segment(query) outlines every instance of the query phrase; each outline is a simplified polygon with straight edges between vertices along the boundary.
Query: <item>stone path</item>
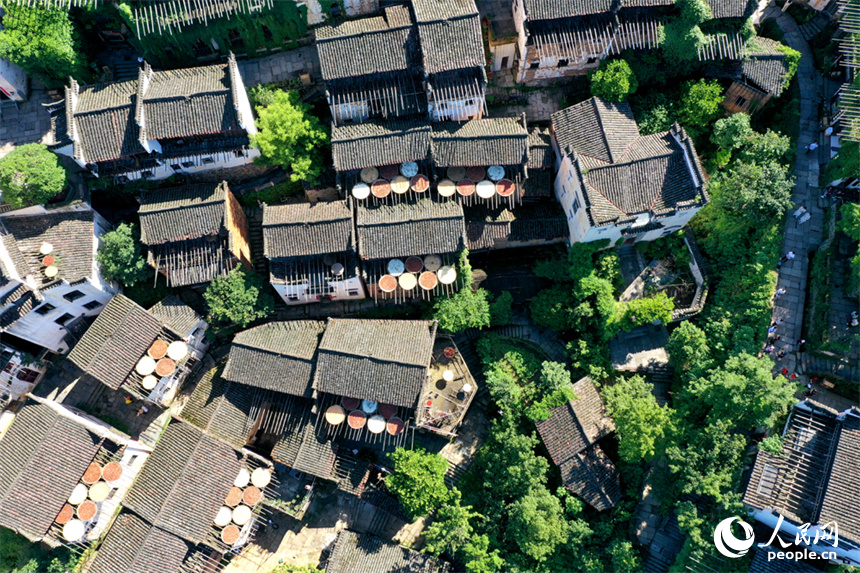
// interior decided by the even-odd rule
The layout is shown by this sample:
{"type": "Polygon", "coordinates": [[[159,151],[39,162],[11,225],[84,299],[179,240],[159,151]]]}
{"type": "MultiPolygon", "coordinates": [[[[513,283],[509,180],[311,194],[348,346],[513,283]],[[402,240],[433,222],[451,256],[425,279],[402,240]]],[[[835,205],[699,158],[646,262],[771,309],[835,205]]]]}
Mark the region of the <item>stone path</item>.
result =
{"type": "Polygon", "coordinates": [[[242,61],[238,62],[245,86],[251,86],[289,80],[299,77],[300,74],[307,73],[311,75],[312,80],[320,80],[321,74],[319,61],[315,45],[310,45],[260,58],[242,61]]]}
{"type": "Polygon", "coordinates": [[[51,127],[50,118],[43,104],[51,103],[52,101],[45,88],[35,80],[31,80],[31,89],[28,101],[19,103],[17,108],[11,104],[4,104],[0,111],[0,157],[4,156],[13,150],[16,146],[29,143],[40,142],[44,143],[49,140],[51,127]]]}
{"type": "Polygon", "coordinates": [[[777,288],[786,288],[786,293],[774,302],[773,320],[783,319],[775,332],[781,336],[773,356],[782,349],[787,353],[783,359],[777,361],[776,370],[786,367],[793,372],[798,366],[797,348],[794,342],[801,337],[809,261],[809,253],[821,243],[825,212],[817,205],[820,192],[818,185],[820,166],[818,153],[807,154],[805,148],[813,142],[821,143],[822,138],[818,122],[818,106],[822,96],[823,80],[814,67],[814,60],[809,46],[803,37],[796,22],[771,2],[764,12],[764,18],[773,17],[783,31],[788,45],[802,54],[797,76],[800,86],[801,101],[800,108],[800,130],[797,146],[797,155],[795,167],[796,181],[793,197],[796,206],[804,206],[811,215],[811,219],[801,224],[792,216],[787,217],[784,237],[783,252],[794,251],[797,257],[783,265],[779,273],[777,288]]]}

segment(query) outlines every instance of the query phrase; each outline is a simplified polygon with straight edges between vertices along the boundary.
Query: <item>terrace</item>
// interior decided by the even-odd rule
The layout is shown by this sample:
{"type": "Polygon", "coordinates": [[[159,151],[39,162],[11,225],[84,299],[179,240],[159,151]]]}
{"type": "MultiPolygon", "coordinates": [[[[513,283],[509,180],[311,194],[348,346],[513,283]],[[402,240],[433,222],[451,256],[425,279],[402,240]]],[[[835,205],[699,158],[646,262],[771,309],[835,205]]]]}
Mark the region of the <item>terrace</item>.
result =
{"type": "Polygon", "coordinates": [[[477,384],[452,338],[446,335],[438,335],[433,346],[433,356],[428,372],[428,379],[422,391],[416,418],[416,427],[432,432],[453,437],[463,420],[468,409],[478,390],[477,384]]]}

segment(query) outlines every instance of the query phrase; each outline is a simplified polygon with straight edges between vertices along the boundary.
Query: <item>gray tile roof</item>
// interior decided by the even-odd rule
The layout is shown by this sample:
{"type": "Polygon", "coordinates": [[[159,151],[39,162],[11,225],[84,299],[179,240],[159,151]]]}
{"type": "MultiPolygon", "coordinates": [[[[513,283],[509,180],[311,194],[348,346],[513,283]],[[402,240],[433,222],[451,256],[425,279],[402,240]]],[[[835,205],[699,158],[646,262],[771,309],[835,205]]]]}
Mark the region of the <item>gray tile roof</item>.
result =
{"type": "Polygon", "coordinates": [[[594,97],[555,113],[551,117],[553,133],[562,155],[570,155],[573,151],[606,162],[613,162],[619,160],[640,136],[630,105],[626,102],[615,103],[594,97]]]}
{"type": "Polygon", "coordinates": [[[713,18],[717,19],[728,18],[747,18],[753,14],[758,4],[758,0],[706,0],[712,11],[713,18]]]}
{"type": "Polygon", "coordinates": [[[336,171],[345,171],[403,163],[409,161],[421,161],[427,159],[430,153],[430,125],[424,120],[401,120],[383,121],[376,120],[357,124],[333,126],[331,136],[333,161],[336,171]]]}
{"type": "Polygon", "coordinates": [[[238,333],[232,342],[228,361],[223,375],[225,379],[250,386],[299,396],[310,397],[312,393],[311,383],[317,348],[325,326],[325,322],[313,321],[289,321],[269,323],[238,333]]]}
{"type": "Polygon", "coordinates": [[[148,309],[148,312],[158,319],[161,323],[172,331],[178,336],[183,338],[192,332],[191,331],[202,319],[192,308],[181,301],[177,295],[171,295],[148,309]]]}
{"type": "MultiPolygon", "coordinates": [[[[671,6],[676,0],[622,0],[618,2],[614,0],[525,0],[524,4],[527,19],[534,20],[540,20],[564,18],[589,15],[612,11],[625,7],[671,6]]],[[[711,0],[718,3],[723,0],[711,0]]]]}
{"type": "Polygon", "coordinates": [[[0,314],[0,329],[7,329],[30,312],[40,305],[43,300],[37,292],[32,290],[25,284],[19,282],[18,286],[5,295],[0,300],[0,305],[2,305],[2,314],[0,314]]]}
{"type": "Polygon", "coordinates": [[[155,448],[125,498],[124,505],[153,525],[196,544],[202,542],[211,528],[214,519],[240,470],[243,466],[241,454],[232,447],[206,435],[192,424],[173,420],[163,432],[155,448]]]}
{"type": "Polygon", "coordinates": [[[552,137],[550,129],[539,127],[533,127],[529,129],[528,136],[529,157],[528,164],[528,169],[552,169],[554,161],[554,155],[552,147],[552,137]]]}
{"type": "Polygon", "coordinates": [[[750,44],[752,45],[751,52],[742,62],[742,73],[745,80],[775,97],[780,95],[787,85],[786,78],[789,71],[789,67],[786,55],[777,49],[780,43],[764,37],[756,37],[750,44]]]}
{"type": "Polygon", "coordinates": [[[821,504],[819,523],[838,522],[840,536],[844,535],[855,544],[860,544],[860,512],[858,512],[857,496],[860,491],[860,433],[860,409],[854,407],[841,423],[840,431],[833,457],[830,474],[821,504]]]}
{"type": "Polygon", "coordinates": [[[168,286],[179,287],[198,285],[208,283],[219,277],[226,276],[237,264],[237,258],[232,251],[232,235],[227,232],[204,237],[151,245],[149,246],[148,261],[167,277],[168,286]]]}
{"type": "Polygon", "coordinates": [[[508,243],[538,241],[557,242],[562,241],[569,236],[566,216],[558,203],[551,200],[525,203],[512,210],[505,207],[490,209],[479,207],[466,207],[466,228],[467,246],[469,250],[479,250],[493,248],[499,240],[508,243]]]}
{"type": "Polygon", "coordinates": [[[384,10],[384,16],[380,16],[350,20],[335,24],[326,24],[316,29],[316,44],[321,66],[323,80],[338,79],[377,73],[396,71],[405,71],[414,65],[418,49],[416,31],[411,21],[408,8],[404,6],[390,6],[384,10]]]}
{"type": "Polygon", "coordinates": [[[565,486],[597,509],[602,511],[615,505],[620,498],[620,489],[618,473],[614,465],[595,442],[614,430],[614,422],[606,415],[603,403],[592,381],[588,378],[584,378],[572,385],[577,398],[564,405],[552,409],[550,418],[536,423],[537,428],[554,462],[560,469],[565,486]]]}
{"type": "Polygon", "coordinates": [[[88,573],[167,573],[179,571],[187,555],[192,551],[192,547],[187,541],[151,525],[133,513],[123,512],[113,523],[88,569],[88,573]]]}
{"type": "Polygon", "coordinates": [[[2,224],[14,238],[20,254],[29,267],[29,271],[38,278],[43,275],[42,256],[39,251],[45,241],[54,247],[53,253],[59,273],[56,278],[64,279],[70,282],[93,277],[95,261],[94,212],[89,209],[85,211],[48,212],[44,214],[21,216],[2,216],[2,224]]]}
{"type": "Polygon", "coordinates": [[[324,479],[332,479],[336,455],[333,443],[315,434],[313,422],[315,418],[308,411],[307,415],[300,417],[294,417],[285,429],[276,444],[272,452],[273,459],[294,469],[324,479]]]}
{"type": "Polygon", "coordinates": [[[320,344],[313,386],[316,390],[332,394],[377,401],[410,408],[414,407],[427,376],[435,334],[435,324],[423,321],[330,319],[320,344]]]}
{"type": "Polygon", "coordinates": [[[528,134],[521,118],[487,118],[462,122],[444,122],[434,123],[432,127],[432,150],[435,163],[441,167],[456,166],[525,165],[528,161],[528,134]]]}
{"type": "Polygon", "coordinates": [[[344,201],[321,202],[314,203],[303,203],[269,206],[264,206],[262,227],[263,231],[264,253],[267,258],[280,258],[345,252],[354,249],[352,237],[352,212],[344,201]]]}
{"type": "Polygon", "coordinates": [[[429,74],[433,74],[445,71],[470,67],[482,67],[486,64],[481,31],[480,18],[474,0],[413,0],[412,5],[416,16],[425,72],[429,74]]]}
{"type": "Polygon", "coordinates": [[[226,202],[228,189],[226,183],[216,184],[197,184],[151,191],[142,193],[139,213],[141,224],[141,241],[148,245],[199,238],[204,236],[220,234],[225,231],[226,202]]]}
{"type": "Polygon", "coordinates": [[[123,295],[116,295],[102,311],[84,335],[68,355],[68,360],[110,388],[117,389],[123,383],[161,331],[162,326],[158,319],[123,295]]]}
{"type": "Polygon", "coordinates": [[[423,198],[418,200],[388,205],[358,206],[356,214],[358,250],[361,258],[367,260],[437,254],[460,252],[465,244],[465,231],[463,210],[459,203],[452,201],[443,201],[433,198],[423,198]]]}
{"type": "Polygon", "coordinates": [[[34,541],[44,536],[99,449],[101,438],[90,432],[83,426],[60,414],[50,406],[27,400],[0,442],[0,525],[16,531],[34,541]]]}
{"type": "Polygon", "coordinates": [[[326,567],[326,573],[389,573],[447,573],[452,570],[449,564],[431,556],[387,542],[368,534],[357,534],[350,531],[342,530],[338,534],[326,567]]]}
{"type": "Polygon", "coordinates": [[[243,385],[230,382],[222,377],[223,365],[210,369],[200,380],[180,413],[182,419],[193,424],[208,433],[240,448],[247,445],[251,427],[250,415],[253,405],[253,392],[243,385]]]}
{"type": "MultiPolygon", "coordinates": [[[[138,126],[134,121],[134,102],[137,92],[137,80],[82,87],[77,97],[77,106],[72,114],[79,138],[75,143],[75,155],[84,157],[86,161],[95,162],[130,156],[144,151],[139,142],[140,131],[138,126]]],[[[57,133],[54,138],[61,139],[66,135],[57,133]]],[[[68,107],[70,100],[67,92],[66,102],[68,107]]]]}

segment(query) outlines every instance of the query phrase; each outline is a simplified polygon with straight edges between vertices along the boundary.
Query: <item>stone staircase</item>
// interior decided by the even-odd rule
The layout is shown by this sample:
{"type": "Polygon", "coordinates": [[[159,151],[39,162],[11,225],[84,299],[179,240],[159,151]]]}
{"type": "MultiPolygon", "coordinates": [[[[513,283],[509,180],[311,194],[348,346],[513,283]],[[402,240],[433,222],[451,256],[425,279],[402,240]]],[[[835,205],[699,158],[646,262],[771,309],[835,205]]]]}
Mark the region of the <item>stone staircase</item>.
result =
{"type": "Polygon", "coordinates": [[[651,371],[647,374],[647,379],[653,386],[653,394],[658,404],[662,406],[669,404],[670,392],[675,368],[669,365],[652,367],[651,371]]]}
{"type": "Polygon", "coordinates": [[[854,364],[848,361],[838,359],[837,357],[829,358],[824,356],[807,353],[801,353],[800,357],[799,368],[800,372],[809,375],[820,375],[836,377],[849,382],[860,383],[860,365],[854,364]]]}
{"type": "Polygon", "coordinates": [[[828,5],[813,18],[799,27],[799,29],[804,40],[809,41],[823,30],[831,20],[838,9],[838,0],[831,0],[828,5]]]}
{"type": "Polygon", "coordinates": [[[266,277],[268,277],[268,266],[266,257],[264,255],[264,248],[262,226],[262,221],[263,213],[261,208],[257,207],[243,207],[248,222],[250,247],[254,266],[256,271],[266,277]]]}

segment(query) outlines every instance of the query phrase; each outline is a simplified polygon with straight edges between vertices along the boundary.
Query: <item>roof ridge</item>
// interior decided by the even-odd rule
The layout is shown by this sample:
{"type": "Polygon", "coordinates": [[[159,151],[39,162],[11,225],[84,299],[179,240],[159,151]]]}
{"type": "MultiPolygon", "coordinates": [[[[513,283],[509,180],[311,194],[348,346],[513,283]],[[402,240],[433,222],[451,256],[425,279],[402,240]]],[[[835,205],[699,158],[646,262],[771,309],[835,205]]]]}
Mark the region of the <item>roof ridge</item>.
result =
{"type": "Polygon", "coordinates": [[[597,97],[593,96],[591,100],[600,129],[601,136],[602,138],[611,164],[615,162],[611,146],[610,145],[606,129],[597,97]]]}

